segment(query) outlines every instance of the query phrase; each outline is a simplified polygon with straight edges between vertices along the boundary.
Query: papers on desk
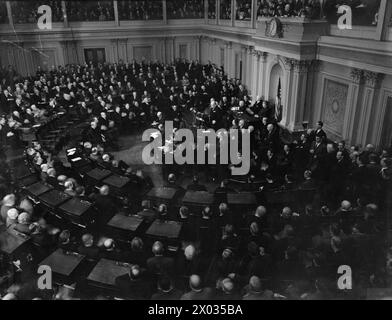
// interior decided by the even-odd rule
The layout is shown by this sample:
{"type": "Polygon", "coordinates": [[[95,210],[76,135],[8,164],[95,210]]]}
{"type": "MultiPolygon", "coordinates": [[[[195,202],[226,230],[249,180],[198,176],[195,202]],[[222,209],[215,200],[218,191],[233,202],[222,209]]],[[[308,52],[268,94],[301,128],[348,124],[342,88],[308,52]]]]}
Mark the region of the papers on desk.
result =
{"type": "Polygon", "coordinates": [[[41,126],[41,124],[37,124],[32,126],[34,127],[32,128],[37,128],[41,126]]]}
{"type": "Polygon", "coordinates": [[[82,158],[78,157],[70,160],[73,162],[76,162],[82,160],[82,158]]]}

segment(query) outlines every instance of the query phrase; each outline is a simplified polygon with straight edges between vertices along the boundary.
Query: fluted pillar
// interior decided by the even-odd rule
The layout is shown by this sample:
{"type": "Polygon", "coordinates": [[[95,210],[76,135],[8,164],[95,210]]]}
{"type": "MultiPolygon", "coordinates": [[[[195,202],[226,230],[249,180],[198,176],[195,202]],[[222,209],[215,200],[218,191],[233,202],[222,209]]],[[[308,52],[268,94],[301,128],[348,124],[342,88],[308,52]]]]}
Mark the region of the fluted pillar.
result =
{"type": "Polygon", "coordinates": [[[369,142],[368,137],[370,122],[377,90],[379,89],[381,74],[368,71],[364,71],[363,74],[364,80],[364,84],[361,104],[360,109],[360,113],[358,127],[357,143],[365,145],[369,142]]]}

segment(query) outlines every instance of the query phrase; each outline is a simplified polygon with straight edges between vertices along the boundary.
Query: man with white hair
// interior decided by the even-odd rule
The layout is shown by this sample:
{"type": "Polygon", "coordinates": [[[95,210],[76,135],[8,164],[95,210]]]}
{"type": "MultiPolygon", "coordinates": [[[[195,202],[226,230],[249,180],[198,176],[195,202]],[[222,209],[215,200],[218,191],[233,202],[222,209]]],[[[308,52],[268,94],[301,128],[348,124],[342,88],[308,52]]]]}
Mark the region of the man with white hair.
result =
{"type": "Polygon", "coordinates": [[[8,210],[14,207],[16,203],[16,196],[13,194],[7,194],[3,199],[1,204],[0,215],[1,221],[4,223],[6,223],[8,212],[8,210]]]}
{"type": "Polygon", "coordinates": [[[31,216],[27,213],[25,212],[21,212],[18,217],[18,222],[12,228],[19,232],[24,234],[29,235],[34,231],[32,230],[34,229],[30,228],[31,224],[31,216]]]}
{"type": "Polygon", "coordinates": [[[8,210],[7,214],[6,227],[9,228],[11,227],[11,229],[14,225],[18,223],[18,219],[19,213],[17,209],[13,208],[12,208],[8,210]]]}

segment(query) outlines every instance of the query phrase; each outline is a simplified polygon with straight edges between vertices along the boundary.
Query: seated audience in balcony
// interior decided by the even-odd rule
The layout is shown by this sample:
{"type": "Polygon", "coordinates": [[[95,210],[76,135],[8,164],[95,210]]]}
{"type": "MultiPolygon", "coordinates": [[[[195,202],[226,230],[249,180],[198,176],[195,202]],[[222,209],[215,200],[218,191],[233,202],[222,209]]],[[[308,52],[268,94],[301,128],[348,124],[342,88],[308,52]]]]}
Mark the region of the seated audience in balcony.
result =
{"type": "Polygon", "coordinates": [[[278,17],[282,18],[293,17],[304,17],[314,19],[320,18],[320,11],[321,9],[320,0],[258,0],[257,17],[278,17]]]}
{"type": "MultiPolygon", "coordinates": [[[[34,0],[32,1],[11,1],[11,8],[13,20],[13,24],[34,23],[38,23],[38,18],[42,15],[37,12],[40,5],[49,5],[52,11],[52,22],[62,22],[64,18],[63,17],[63,12],[62,8],[61,1],[57,0],[51,0],[43,2],[34,0]]],[[[0,18],[2,14],[1,7],[0,10],[0,18]]],[[[7,11],[5,9],[5,15],[7,15],[7,11]]]]}
{"type": "Polygon", "coordinates": [[[231,0],[221,0],[220,5],[220,19],[225,20],[231,20],[231,0]]]}
{"type": "Polygon", "coordinates": [[[159,20],[163,19],[163,8],[161,0],[153,0],[147,1],[119,1],[118,4],[119,20],[159,20]]]}
{"type": "Polygon", "coordinates": [[[246,20],[250,21],[251,19],[252,13],[251,9],[252,9],[251,1],[249,0],[236,0],[236,19],[239,20],[246,20]]]}
{"type": "Polygon", "coordinates": [[[114,10],[113,1],[70,1],[66,3],[66,7],[68,19],[70,22],[75,21],[79,22],[86,21],[114,21],[114,10]]]}
{"type": "Polygon", "coordinates": [[[167,15],[168,19],[200,19],[204,18],[204,1],[194,0],[167,0],[167,15]]]}
{"type": "Polygon", "coordinates": [[[208,0],[208,18],[211,19],[216,19],[216,1],[214,0],[208,0]]]}

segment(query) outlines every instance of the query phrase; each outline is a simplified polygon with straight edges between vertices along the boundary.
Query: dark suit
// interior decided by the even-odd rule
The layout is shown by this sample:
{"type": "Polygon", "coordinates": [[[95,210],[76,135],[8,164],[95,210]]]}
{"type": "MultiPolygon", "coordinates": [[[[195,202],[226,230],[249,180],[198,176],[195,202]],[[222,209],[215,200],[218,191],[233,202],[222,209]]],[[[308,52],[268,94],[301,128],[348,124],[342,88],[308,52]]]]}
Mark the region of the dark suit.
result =
{"type": "Polygon", "coordinates": [[[159,256],[155,256],[150,258],[147,260],[147,267],[150,272],[155,275],[172,275],[174,272],[174,259],[173,259],[169,257],[159,256]]]}
{"type": "Polygon", "coordinates": [[[199,291],[200,292],[192,291],[188,292],[183,295],[182,294],[181,300],[211,300],[214,296],[214,290],[211,288],[204,288],[199,291]]]}
{"type": "Polygon", "coordinates": [[[129,274],[125,274],[116,278],[115,283],[116,287],[120,290],[121,294],[128,298],[136,300],[146,300],[150,299],[152,291],[152,285],[150,281],[141,278],[137,279],[131,279],[129,274]]]}

